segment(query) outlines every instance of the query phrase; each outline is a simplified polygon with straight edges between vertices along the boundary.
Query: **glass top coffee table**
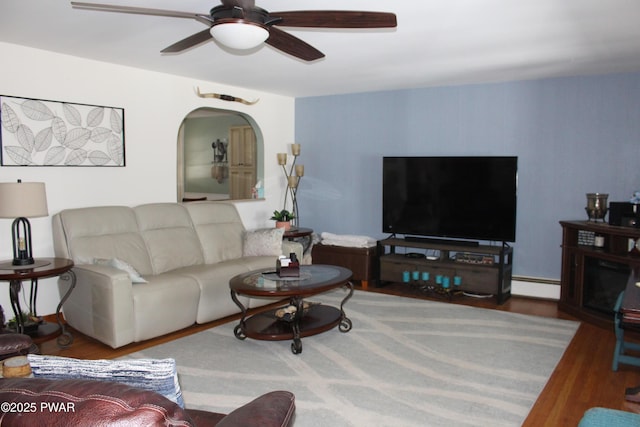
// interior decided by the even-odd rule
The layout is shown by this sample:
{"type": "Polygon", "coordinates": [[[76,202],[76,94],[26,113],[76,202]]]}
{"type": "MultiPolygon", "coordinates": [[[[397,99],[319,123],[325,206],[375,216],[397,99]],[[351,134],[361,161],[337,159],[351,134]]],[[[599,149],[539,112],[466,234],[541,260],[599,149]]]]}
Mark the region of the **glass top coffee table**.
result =
{"type": "Polygon", "coordinates": [[[242,317],[239,323],[234,329],[234,335],[243,341],[246,337],[263,340],[285,340],[292,339],[291,349],[294,354],[302,353],[301,338],[318,334],[338,326],[341,332],[348,332],[352,327],[352,323],[344,311],[344,304],[353,296],[352,272],[348,269],[339,266],[321,265],[305,265],[300,267],[300,277],[280,277],[271,269],[257,270],[235,276],[230,280],[231,298],[242,311],[242,317]],[[290,299],[288,304],[275,309],[266,309],[250,316],[247,315],[247,308],[238,300],[238,295],[253,297],[268,297],[290,299]],[[340,304],[340,308],[306,301],[305,298],[341,287],[347,288],[348,293],[340,304]]]}

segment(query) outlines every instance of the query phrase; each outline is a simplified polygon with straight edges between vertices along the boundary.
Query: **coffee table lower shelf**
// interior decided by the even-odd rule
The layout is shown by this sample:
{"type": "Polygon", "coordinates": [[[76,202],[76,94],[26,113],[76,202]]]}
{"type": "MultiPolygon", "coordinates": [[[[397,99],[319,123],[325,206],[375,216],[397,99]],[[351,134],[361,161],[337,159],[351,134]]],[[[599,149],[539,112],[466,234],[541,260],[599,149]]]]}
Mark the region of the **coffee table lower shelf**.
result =
{"type": "Polygon", "coordinates": [[[256,314],[241,321],[234,329],[235,336],[240,339],[248,338],[273,341],[284,340],[293,340],[292,350],[296,355],[302,351],[301,338],[315,335],[332,329],[338,325],[341,332],[348,332],[352,326],[350,320],[344,316],[343,312],[338,308],[326,305],[312,305],[299,321],[288,321],[280,319],[275,314],[277,309],[269,310],[256,314]]]}
{"type": "MultiPolygon", "coordinates": [[[[270,310],[252,316],[245,320],[243,331],[246,337],[262,340],[289,340],[294,338],[293,322],[278,319],[275,314],[276,310],[270,310]]],[[[331,306],[321,305],[313,305],[299,322],[300,332],[300,337],[305,337],[315,335],[330,330],[339,324],[342,319],[342,315],[339,309],[331,306]]]]}

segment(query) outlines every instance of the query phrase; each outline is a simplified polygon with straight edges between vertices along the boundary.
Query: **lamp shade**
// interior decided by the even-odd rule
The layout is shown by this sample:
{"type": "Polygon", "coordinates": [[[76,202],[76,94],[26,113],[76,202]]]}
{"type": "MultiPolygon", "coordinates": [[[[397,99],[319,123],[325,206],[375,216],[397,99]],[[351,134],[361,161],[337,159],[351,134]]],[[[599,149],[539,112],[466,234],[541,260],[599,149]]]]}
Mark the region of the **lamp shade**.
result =
{"type": "Polygon", "coordinates": [[[37,217],[41,217],[48,216],[48,210],[45,187],[44,183],[33,182],[27,183],[17,182],[15,183],[0,183],[0,218],[37,217]]]}
{"type": "Polygon", "coordinates": [[[242,50],[254,48],[263,43],[269,36],[269,32],[263,27],[256,24],[240,21],[233,21],[213,25],[210,30],[212,37],[222,44],[230,48],[242,50]]]}

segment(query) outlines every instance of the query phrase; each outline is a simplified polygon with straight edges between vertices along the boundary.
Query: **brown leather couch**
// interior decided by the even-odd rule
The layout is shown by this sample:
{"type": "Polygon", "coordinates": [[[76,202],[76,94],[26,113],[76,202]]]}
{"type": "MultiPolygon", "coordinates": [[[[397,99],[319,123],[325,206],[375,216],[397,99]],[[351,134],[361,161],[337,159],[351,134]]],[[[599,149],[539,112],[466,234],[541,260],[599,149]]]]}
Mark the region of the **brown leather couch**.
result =
{"type": "Polygon", "coordinates": [[[134,388],[120,383],[89,380],[54,380],[34,378],[0,379],[0,400],[1,410],[0,423],[4,426],[98,426],[176,426],[259,427],[285,427],[291,424],[294,416],[295,406],[293,393],[284,391],[275,391],[265,394],[235,410],[228,415],[197,410],[184,409],[159,394],[134,388]]]}

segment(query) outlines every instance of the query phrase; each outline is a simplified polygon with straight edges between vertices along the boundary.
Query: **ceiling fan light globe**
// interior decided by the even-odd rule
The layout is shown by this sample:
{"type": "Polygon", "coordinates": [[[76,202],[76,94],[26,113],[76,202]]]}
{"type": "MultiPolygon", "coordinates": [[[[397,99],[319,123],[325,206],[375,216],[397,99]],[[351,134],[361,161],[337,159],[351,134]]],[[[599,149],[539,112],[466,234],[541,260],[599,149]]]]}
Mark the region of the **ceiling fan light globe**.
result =
{"type": "Polygon", "coordinates": [[[211,27],[210,32],[211,36],[217,41],[229,48],[241,50],[251,49],[261,45],[269,36],[269,32],[262,26],[244,22],[233,22],[231,23],[223,23],[217,24],[211,27]]]}

